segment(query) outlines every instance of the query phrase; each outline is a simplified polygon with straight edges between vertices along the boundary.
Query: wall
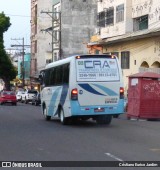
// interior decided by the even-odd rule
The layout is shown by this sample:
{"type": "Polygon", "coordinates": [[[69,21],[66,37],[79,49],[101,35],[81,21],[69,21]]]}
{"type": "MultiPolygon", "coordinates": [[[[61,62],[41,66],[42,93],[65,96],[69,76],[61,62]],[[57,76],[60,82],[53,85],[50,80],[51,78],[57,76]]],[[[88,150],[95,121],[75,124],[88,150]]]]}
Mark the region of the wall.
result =
{"type": "Polygon", "coordinates": [[[131,4],[132,0],[104,0],[106,1],[99,2],[98,5],[98,12],[103,11],[105,8],[114,7],[114,24],[106,26],[107,27],[101,28],[101,36],[102,40],[104,38],[112,37],[125,34],[125,33],[132,32],[133,28],[132,26],[133,24],[131,18],[132,12],[131,8],[132,10],[131,4]],[[123,4],[124,4],[124,10],[125,8],[124,17],[124,21],[116,23],[116,6],[123,4]]]}
{"type": "Polygon", "coordinates": [[[54,5],[61,2],[59,1],[61,0],[52,0],[52,4],[54,5]]]}
{"type": "Polygon", "coordinates": [[[97,12],[97,0],[86,0],[88,1],[78,0],[74,1],[68,0],[63,0],[61,1],[62,21],[62,27],[61,32],[62,38],[62,42],[61,46],[62,50],[62,58],[67,57],[74,54],[81,54],[88,53],[88,49],[86,48],[86,44],[90,41],[90,37],[94,34],[95,26],[96,28],[97,12]]]}
{"type": "MultiPolygon", "coordinates": [[[[49,44],[51,44],[52,38],[52,36],[48,33],[41,30],[44,30],[52,26],[52,18],[48,15],[45,13],[41,13],[42,11],[46,12],[48,11],[52,12],[52,0],[47,0],[47,2],[46,4],[46,0],[38,0],[37,11],[37,35],[36,33],[35,38],[37,41],[37,54],[36,52],[35,57],[37,60],[37,69],[40,70],[44,68],[46,64],[46,58],[48,58],[48,53],[46,52],[48,48],[49,44]]],[[[50,15],[52,15],[51,13],[50,15]]]]}
{"type": "Polygon", "coordinates": [[[149,19],[149,29],[158,28],[160,23],[160,1],[158,0],[133,0],[132,3],[133,8],[132,9],[132,17],[134,18],[139,17],[145,15],[147,15],[148,13],[149,19]]]}
{"type": "MultiPolygon", "coordinates": [[[[24,57],[24,68],[25,72],[24,76],[26,76],[24,78],[29,80],[30,78],[30,68],[31,54],[29,53],[27,54],[25,54],[24,57]]],[[[22,62],[22,57],[23,56],[19,57],[18,62],[18,78],[20,78],[21,80],[22,76],[22,68],[23,62],[22,64],[23,60],[22,62]]]]}
{"type": "Polygon", "coordinates": [[[61,15],[60,14],[61,10],[61,6],[60,1],[58,3],[58,0],[54,2],[53,8],[53,12],[58,12],[53,14],[54,15],[53,28],[54,26],[53,31],[53,57],[52,55],[53,59],[53,62],[59,60],[61,56],[60,55],[60,48],[61,44],[60,39],[60,19],[61,15]]]}
{"type": "Polygon", "coordinates": [[[142,63],[145,61],[148,63],[149,67],[153,68],[152,67],[153,63],[157,61],[160,61],[160,36],[156,37],[142,39],[129,41],[122,43],[120,43],[109,45],[106,47],[104,47],[104,53],[109,52],[119,52],[119,60],[121,64],[121,52],[124,51],[130,51],[130,69],[123,69],[123,75],[125,87],[125,90],[129,89],[128,88],[128,76],[132,74],[138,73],[142,63]],[[107,52],[106,50],[107,48],[107,52]]]}

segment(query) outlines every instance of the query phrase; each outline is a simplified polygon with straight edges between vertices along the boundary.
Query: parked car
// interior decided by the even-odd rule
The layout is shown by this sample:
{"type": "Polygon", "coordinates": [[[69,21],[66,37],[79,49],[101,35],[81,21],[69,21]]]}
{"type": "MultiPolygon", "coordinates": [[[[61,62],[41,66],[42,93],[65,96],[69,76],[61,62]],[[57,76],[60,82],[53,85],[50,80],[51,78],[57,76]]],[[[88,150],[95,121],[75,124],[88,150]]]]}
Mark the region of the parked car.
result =
{"type": "Polygon", "coordinates": [[[20,102],[24,103],[23,102],[27,104],[28,102],[32,102],[33,97],[36,95],[37,95],[38,91],[34,90],[27,90],[23,93],[22,94],[22,101],[20,102]]]}
{"type": "Polygon", "coordinates": [[[23,91],[21,90],[19,91],[17,91],[16,94],[17,101],[21,101],[22,99],[22,93],[24,93],[24,89],[23,91]]]}
{"type": "Polygon", "coordinates": [[[0,94],[0,103],[1,105],[5,103],[12,103],[12,105],[17,105],[17,101],[15,92],[13,91],[1,91],[0,94]]]}
{"type": "Polygon", "coordinates": [[[38,94],[34,96],[32,100],[32,105],[36,105],[37,106],[41,104],[41,102],[40,93],[36,93],[38,94]]]}

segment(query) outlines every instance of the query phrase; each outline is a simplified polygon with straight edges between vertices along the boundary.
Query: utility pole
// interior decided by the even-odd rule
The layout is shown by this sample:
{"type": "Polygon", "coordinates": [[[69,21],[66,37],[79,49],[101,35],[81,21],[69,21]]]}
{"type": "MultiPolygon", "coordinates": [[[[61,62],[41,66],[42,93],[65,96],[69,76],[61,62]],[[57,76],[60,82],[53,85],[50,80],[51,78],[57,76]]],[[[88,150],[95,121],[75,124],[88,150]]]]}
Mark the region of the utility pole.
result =
{"type": "Polygon", "coordinates": [[[22,77],[22,86],[24,89],[25,83],[25,72],[24,59],[25,52],[23,51],[25,50],[24,47],[30,47],[30,45],[24,45],[24,37],[20,39],[10,39],[13,40],[17,40],[15,41],[21,40],[22,42],[22,43],[21,45],[18,41],[19,44],[15,44],[10,46],[13,47],[22,47],[22,71],[21,69],[22,77]]]}
{"type": "Polygon", "coordinates": [[[61,54],[62,56],[61,51],[61,12],[54,12],[53,7],[52,5],[52,12],[46,11],[41,11],[41,13],[44,13],[48,15],[52,18],[52,27],[45,29],[40,30],[43,31],[44,31],[48,33],[52,36],[52,63],[54,60],[54,50],[58,50],[59,52],[59,57],[61,60],[61,54]],[[59,32],[59,40],[57,40],[57,36],[56,38],[54,34],[56,31],[59,32]],[[59,46],[56,48],[54,47],[54,43],[55,45],[58,41],[59,46]],[[56,15],[58,14],[58,16],[59,14],[58,19],[56,15]],[[57,29],[55,28],[59,28],[59,30],[57,29]]]}

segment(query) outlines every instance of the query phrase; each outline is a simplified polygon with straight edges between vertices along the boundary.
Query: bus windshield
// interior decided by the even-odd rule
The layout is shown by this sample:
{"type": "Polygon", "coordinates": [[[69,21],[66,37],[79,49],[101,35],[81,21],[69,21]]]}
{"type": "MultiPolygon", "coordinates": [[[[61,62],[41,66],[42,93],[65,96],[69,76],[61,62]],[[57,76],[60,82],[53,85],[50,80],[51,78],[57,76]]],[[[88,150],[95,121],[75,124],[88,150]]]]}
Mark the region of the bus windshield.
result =
{"type": "Polygon", "coordinates": [[[116,58],[81,58],[76,60],[77,77],[77,81],[79,82],[83,81],[82,82],[94,81],[96,82],[113,81],[119,81],[120,79],[119,75],[119,71],[117,62],[116,58]]]}

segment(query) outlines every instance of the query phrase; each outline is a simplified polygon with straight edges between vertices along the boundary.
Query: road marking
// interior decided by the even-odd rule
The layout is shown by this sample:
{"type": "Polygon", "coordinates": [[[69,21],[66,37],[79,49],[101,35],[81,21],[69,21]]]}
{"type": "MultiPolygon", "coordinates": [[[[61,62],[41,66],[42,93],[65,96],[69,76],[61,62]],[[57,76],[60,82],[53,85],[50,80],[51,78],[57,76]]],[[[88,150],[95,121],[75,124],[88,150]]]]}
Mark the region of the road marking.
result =
{"type": "Polygon", "coordinates": [[[153,148],[149,150],[152,150],[150,151],[156,152],[160,152],[160,149],[156,148],[153,148]]]}
{"type": "Polygon", "coordinates": [[[110,153],[105,153],[106,155],[118,161],[125,162],[123,160],[115,156],[110,153]]]}

